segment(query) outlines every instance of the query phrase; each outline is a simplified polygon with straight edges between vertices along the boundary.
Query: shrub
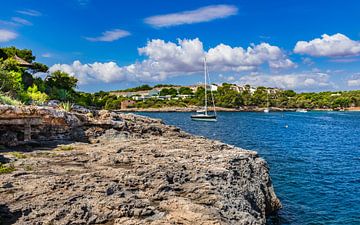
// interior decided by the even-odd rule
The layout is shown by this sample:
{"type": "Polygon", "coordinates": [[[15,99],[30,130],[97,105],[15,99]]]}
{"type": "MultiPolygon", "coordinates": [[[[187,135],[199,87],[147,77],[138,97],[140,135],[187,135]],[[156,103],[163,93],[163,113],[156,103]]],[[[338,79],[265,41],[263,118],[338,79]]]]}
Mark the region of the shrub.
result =
{"type": "Polygon", "coordinates": [[[21,102],[10,97],[6,95],[4,95],[0,93],[0,104],[13,105],[18,106],[23,104],[21,102]]]}
{"type": "Polygon", "coordinates": [[[46,102],[49,98],[47,94],[42,92],[38,91],[38,88],[36,84],[32,85],[34,86],[28,88],[27,93],[28,97],[35,103],[38,104],[42,104],[46,102]]]}
{"type": "Polygon", "coordinates": [[[73,108],[74,105],[70,102],[61,102],[59,105],[60,108],[67,112],[70,112],[73,108]]]}
{"type": "Polygon", "coordinates": [[[18,152],[11,152],[11,156],[12,155],[18,159],[23,159],[27,158],[25,154],[18,152]]]}
{"type": "Polygon", "coordinates": [[[10,173],[16,170],[14,166],[10,165],[9,166],[4,164],[0,163],[0,174],[10,173]]]}
{"type": "Polygon", "coordinates": [[[59,150],[66,151],[70,151],[74,149],[75,148],[71,145],[59,145],[59,150]]]}

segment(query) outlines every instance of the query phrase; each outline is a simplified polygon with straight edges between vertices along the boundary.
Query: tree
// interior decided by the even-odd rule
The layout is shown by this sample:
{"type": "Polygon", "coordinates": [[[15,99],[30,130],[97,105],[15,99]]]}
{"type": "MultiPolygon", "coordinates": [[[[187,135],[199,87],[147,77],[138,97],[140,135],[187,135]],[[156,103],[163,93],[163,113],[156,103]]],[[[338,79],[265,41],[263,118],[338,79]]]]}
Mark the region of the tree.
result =
{"type": "Polygon", "coordinates": [[[221,87],[220,86],[215,94],[215,101],[217,106],[234,108],[243,105],[243,100],[240,93],[230,88],[233,86],[230,84],[224,83],[221,87]]]}
{"type": "Polygon", "coordinates": [[[173,88],[163,88],[160,92],[160,96],[164,96],[171,95],[173,97],[175,97],[177,94],[177,90],[173,88]]]}
{"type": "Polygon", "coordinates": [[[31,73],[34,74],[38,72],[46,73],[48,70],[48,66],[44,64],[36,62],[32,63],[32,65],[30,69],[31,73]]]}
{"type": "Polygon", "coordinates": [[[34,61],[36,57],[33,55],[31,50],[27,49],[17,49],[17,48],[13,46],[11,47],[1,48],[0,51],[0,58],[6,59],[12,57],[13,57],[16,55],[26,61],[30,63],[34,61]]]}
{"type": "Polygon", "coordinates": [[[252,96],[252,103],[256,105],[256,106],[260,106],[263,107],[267,105],[267,101],[268,97],[267,89],[265,87],[259,86],[261,87],[258,87],[252,96]]]}
{"type": "Polygon", "coordinates": [[[13,59],[8,59],[4,61],[0,59],[0,91],[9,93],[12,97],[16,97],[20,95],[20,94],[23,90],[22,76],[21,69],[19,69],[16,63],[13,59]]]}
{"type": "Polygon", "coordinates": [[[65,90],[69,91],[73,91],[73,89],[77,87],[77,85],[78,79],[72,76],[71,76],[64,72],[58,71],[56,71],[51,74],[45,79],[45,85],[50,88],[64,89],[65,90]]]}
{"type": "Polygon", "coordinates": [[[188,87],[181,87],[179,90],[179,94],[186,95],[192,95],[193,93],[193,91],[188,87]]]}
{"type": "Polygon", "coordinates": [[[75,88],[77,87],[77,78],[71,76],[64,72],[58,71],[56,71],[52,73],[45,79],[44,83],[46,87],[46,93],[53,99],[57,99],[63,101],[72,101],[75,99],[76,93],[74,89],[75,88]]]}
{"type": "Polygon", "coordinates": [[[292,97],[296,96],[296,92],[292,90],[287,90],[283,91],[283,94],[288,97],[292,97]]]}

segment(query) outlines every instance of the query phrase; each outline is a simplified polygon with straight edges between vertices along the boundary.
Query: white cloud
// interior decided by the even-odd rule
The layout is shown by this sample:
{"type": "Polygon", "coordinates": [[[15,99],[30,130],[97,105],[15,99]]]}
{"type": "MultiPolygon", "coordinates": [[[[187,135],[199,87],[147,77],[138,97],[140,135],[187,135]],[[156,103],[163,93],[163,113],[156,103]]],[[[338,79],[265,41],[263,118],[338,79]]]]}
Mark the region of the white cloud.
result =
{"type": "Polygon", "coordinates": [[[284,89],[305,90],[320,90],[332,88],[335,86],[330,80],[330,76],[325,73],[303,73],[296,74],[274,75],[250,75],[241,77],[238,83],[241,84],[249,84],[255,86],[259,86],[276,87],[284,89]]]}
{"type": "Polygon", "coordinates": [[[148,41],[146,46],[138,49],[140,55],[144,55],[147,58],[129,65],[120,67],[113,62],[107,63],[82,64],[76,60],[72,65],[60,64],[54,65],[50,70],[62,70],[75,76],[83,83],[99,81],[106,82],[110,82],[126,80],[135,81],[161,81],[171,77],[193,74],[202,72],[203,68],[203,59],[206,54],[208,61],[208,65],[211,72],[234,71],[234,72],[256,70],[265,64],[272,68],[278,69],[283,68],[293,67],[294,65],[278,47],[263,43],[249,47],[246,50],[240,47],[232,47],[222,44],[210,49],[206,52],[203,47],[203,44],[198,38],[190,40],[186,39],[178,39],[178,43],[168,42],[158,39],[148,41]]]}
{"type": "Polygon", "coordinates": [[[52,56],[52,54],[50,53],[43,53],[41,56],[44,58],[51,58],[52,56]]]}
{"type": "Polygon", "coordinates": [[[85,84],[93,82],[101,81],[107,83],[112,81],[116,81],[129,80],[126,76],[126,72],[124,68],[120,67],[114,62],[102,63],[97,62],[90,64],[83,64],[79,61],[74,61],[71,65],[65,64],[56,64],[51,67],[48,71],[53,72],[59,70],[67,73],[72,76],[78,77],[80,84],[85,84]]]}
{"type": "Polygon", "coordinates": [[[28,9],[24,9],[26,10],[18,10],[17,12],[24,15],[38,17],[36,16],[41,16],[42,14],[41,12],[34,10],[28,9]]]}
{"type": "Polygon", "coordinates": [[[355,73],[357,74],[353,74],[351,78],[348,80],[347,81],[347,85],[350,87],[360,87],[360,73],[355,73]]]}
{"type": "Polygon", "coordinates": [[[319,57],[323,56],[328,57],[332,57],[351,56],[360,55],[360,41],[355,41],[350,39],[346,36],[342,34],[338,33],[331,36],[326,34],[322,35],[322,38],[317,38],[308,42],[306,41],[298,41],[294,49],[294,53],[307,54],[313,56],[319,57]]]}
{"type": "Polygon", "coordinates": [[[100,41],[105,42],[110,42],[115,41],[119,39],[130,35],[131,34],[127,31],[119,29],[114,29],[114,30],[102,32],[102,36],[96,37],[85,37],[86,40],[94,42],[100,41]]]}
{"type": "Polygon", "coordinates": [[[11,26],[15,26],[19,25],[19,24],[12,21],[0,20],[0,25],[11,26]]]}
{"type": "Polygon", "coordinates": [[[145,19],[145,23],[158,28],[163,27],[167,27],[185,24],[189,24],[212,21],[216,19],[225,18],[234,15],[236,15],[238,11],[237,7],[230,5],[209,5],[211,6],[204,7],[194,10],[190,11],[186,11],[175,13],[170,14],[160,15],[149,17],[145,19]]]}
{"type": "Polygon", "coordinates": [[[18,36],[18,34],[12,31],[3,29],[0,29],[0,42],[6,42],[10,41],[14,39],[18,36]]]}
{"type": "Polygon", "coordinates": [[[302,59],[302,63],[306,65],[311,66],[315,64],[315,63],[311,58],[305,57],[303,58],[302,59]]]}
{"type": "Polygon", "coordinates": [[[227,45],[220,44],[214,48],[210,49],[207,54],[207,58],[210,65],[214,65],[216,71],[217,70],[227,71],[229,70],[238,72],[243,71],[255,70],[264,63],[268,64],[270,68],[276,69],[289,68],[296,66],[291,60],[289,60],[280,48],[276,46],[273,46],[267,43],[262,43],[258,45],[253,45],[247,48],[246,50],[241,47],[235,47],[233,48],[227,45]]]}
{"type": "Polygon", "coordinates": [[[27,25],[29,26],[33,24],[29,21],[25,19],[18,17],[12,17],[12,21],[13,21],[21,25],[27,25]]]}
{"type": "Polygon", "coordinates": [[[347,81],[348,86],[352,87],[356,87],[356,86],[360,87],[360,78],[358,79],[351,79],[347,81]]]}

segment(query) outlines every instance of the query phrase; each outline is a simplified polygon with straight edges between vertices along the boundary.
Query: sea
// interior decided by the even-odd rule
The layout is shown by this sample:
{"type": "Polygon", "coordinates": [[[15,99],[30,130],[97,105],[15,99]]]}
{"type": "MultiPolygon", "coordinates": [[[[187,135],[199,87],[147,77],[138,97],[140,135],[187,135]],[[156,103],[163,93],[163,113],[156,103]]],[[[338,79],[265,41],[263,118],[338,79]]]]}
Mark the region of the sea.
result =
{"type": "Polygon", "coordinates": [[[190,133],[221,141],[242,148],[257,151],[259,155],[267,161],[270,167],[270,173],[275,191],[283,206],[281,210],[268,218],[268,225],[307,224],[334,224],[360,225],[360,112],[273,112],[268,113],[250,112],[218,112],[218,122],[191,121],[190,117],[191,113],[180,112],[162,113],[137,113],[143,115],[163,119],[165,123],[177,126],[190,133]]]}

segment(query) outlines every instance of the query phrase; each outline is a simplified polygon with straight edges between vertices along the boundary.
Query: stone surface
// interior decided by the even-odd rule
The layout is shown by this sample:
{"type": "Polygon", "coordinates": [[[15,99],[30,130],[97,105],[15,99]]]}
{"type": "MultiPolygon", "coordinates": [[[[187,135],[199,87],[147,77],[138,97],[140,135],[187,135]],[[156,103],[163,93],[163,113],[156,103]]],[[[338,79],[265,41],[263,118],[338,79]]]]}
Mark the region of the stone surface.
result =
{"type": "Polygon", "coordinates": [[[73,142],[70,146],[62,146],[44,149],[32,149],[24,154],[26,158],[18,158],[9,152],[1,153],[17,169],[14,173],[0,175],[0,217],[3,224],[266,224],[266,215],[280,208],[281,204],[274,192],[269,175],[269,169],[265,161],[254,152],[241,149],[215,141],[190,135],[174,127],[165,125],[159,120],[128,114],[118,114],[105,111],[95,112],[93,117],[61,112],[55,112],[63,115],[56,120],[58,125],[61,121],[69,127],[63,130],[74,133],[73,125],[83,131],[90,143],[73,142]]]}

